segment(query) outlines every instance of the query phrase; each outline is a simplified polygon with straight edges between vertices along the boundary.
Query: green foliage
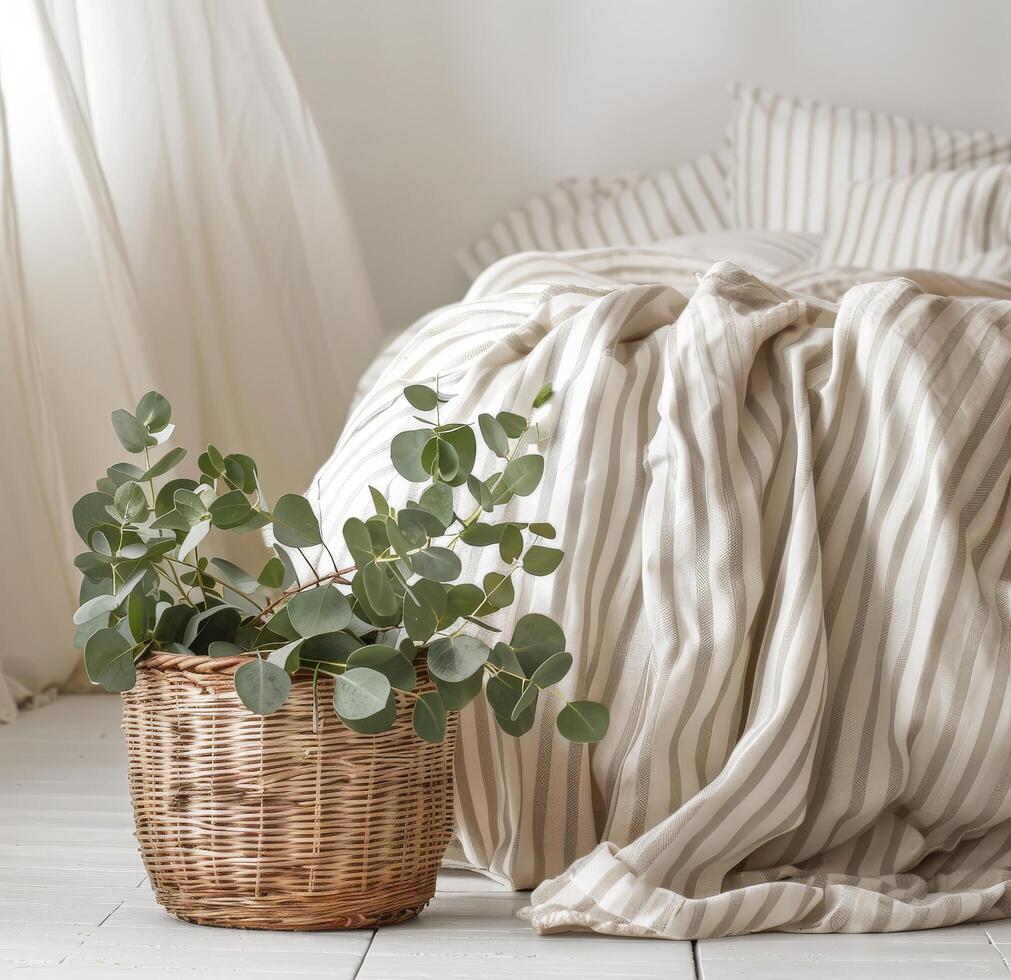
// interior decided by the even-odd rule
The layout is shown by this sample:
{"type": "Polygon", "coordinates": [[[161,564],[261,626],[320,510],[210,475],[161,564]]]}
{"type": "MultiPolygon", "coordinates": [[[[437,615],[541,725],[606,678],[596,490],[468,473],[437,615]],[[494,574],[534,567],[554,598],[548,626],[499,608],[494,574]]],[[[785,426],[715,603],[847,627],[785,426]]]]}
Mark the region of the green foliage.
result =
{"type": "MultiPolygon", "coordinates": [[[[481,413],[476,426],[440,417],[449,400],[436,385],[410,384],[403,393],[421,427],[400,433],[390,443],[393,467],[407,483],[424,485],[398,507],[379,488],[369,487],[374,513],[346,519],[342,536],[354,565],[339,569],[323,537],[319,520],[305,496],[285,494],[271,507],[264,498],[255,461],[243,453],[224,453],[212,444],[198,454],[193,476],[171,475],[187,456],[184,448],[161,448],[173,434],[170,403],[157,392],[147,392],[132,412],[121,409],[112,414],[112,426],[124,449],[142,459],[113,464],[73,509],[73,524],[87,549],[74,559],[83,576],[74,643],[83,648],[90,679],[112,691],[126,691],[135,683],[137,664],[149,652],[164,650],[187,655],[246,658],[233,675],[237,695],[252,713],[267,715],[283,706],[297,673],[316,684],[321,674],[334,678],[334,711],[351,730],[369,736],[388,730],[408,705],[418,738],[435,743],[444,739],[447,712],[462,710],[483,691],[502,731],[519,736],[534,726],[539,695],[565,680],[574,663],[559,625],[536,612],[521,616],[506,643],[493,617],[516,601],[515,575],[550,576],[564,559],[562,550],[539,542],[557,537],[552,524],[496,521],[488,515],[515,498],[533,495],[544,476],[544,457],[532,451],[531,419],[513,412],[481,413]],[[221,533],[247,533],[269,526],[277,543],[256,573],[200,552],[221,533]],[[501,560],[505,569],[486,569],[479,584],[461,582],[460,546],[480,548],[487,563],[501,560]],[[417,690],[418,665],[422,660],[435,687],[417,690]],[[491,472],[479,477],[477,429],[491,472]],[[492,649],[482,637],[500,634],[492,649]]],[[[608,711],[596,702],[563,700],[556,724],[563,737],[578,742],[599,740],[607,731],[608,711]]],[[[553,397],[547,382],[534,398],[533,411],[553,397]]]]}

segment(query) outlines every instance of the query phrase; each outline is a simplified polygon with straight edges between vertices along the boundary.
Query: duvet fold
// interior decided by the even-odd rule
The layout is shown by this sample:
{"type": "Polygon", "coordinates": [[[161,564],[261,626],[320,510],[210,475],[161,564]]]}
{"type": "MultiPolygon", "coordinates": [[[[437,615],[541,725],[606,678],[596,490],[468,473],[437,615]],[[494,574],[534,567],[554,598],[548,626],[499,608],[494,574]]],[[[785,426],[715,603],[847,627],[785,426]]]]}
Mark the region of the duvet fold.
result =
{"type": "MultiPolygon", "coordinates": [[[[569,745],[555,733],[553,705],[543,704],[534,730],[518,741],[502,736],[481,701],[462,714],[457,757],[457,837],[450,858],[534,892],[524,915],[539,932],[574,930],[683,939],[761,931],[846,932],[910,930],[1011,913],[1011,705],[1009,701],[1011,548],[1011,302],[932,295],[907,278],[856,284],[835,305],[795,294],[726,263],[667,272],[655,282],[628,282],[596,262],[528,282],[518,275],[435,315],[413,336],[362,400],[309,494],[336,553],[344,517],[367,506],[370,482],[399,504],[409,492],[393,471],[385,448],[410,411],[399,397],[402,382],[439,376],[460,418],[526,403],[547,377],[556,387],[542,489],[511,504],[508,519],[552,521],[568,557],[553,579],[523,579],[502,626],[534,607],[563,624],[576,663],[564,691],[609,705],[612,728],[598,746],[569,745]]],[[[464,575],[490,570],[488,553],[474,553],[464,575]]]]}

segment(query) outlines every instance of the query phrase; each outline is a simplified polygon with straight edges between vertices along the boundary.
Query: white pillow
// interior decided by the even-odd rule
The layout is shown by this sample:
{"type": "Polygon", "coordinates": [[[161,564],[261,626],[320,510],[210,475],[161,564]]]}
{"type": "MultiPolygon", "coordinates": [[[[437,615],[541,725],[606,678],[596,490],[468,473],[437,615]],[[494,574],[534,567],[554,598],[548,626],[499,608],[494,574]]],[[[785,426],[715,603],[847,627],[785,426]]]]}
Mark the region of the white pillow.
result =
{"type": "Polygon", "coordinates": [[[788,97],[738,84],[729,89],[738,102],[730,133],[734,160],[731,184],[734,220],[738,227],[801,231],[824,233],[833,217],[833,208],[853,180],[910,174],[931,170],[947,170],[1011,162],[1011,138],[987,133],[969,133],[915,122],[900,116],[835,106],[799,98],[788,97]]]}
{"type": "Polygon", "coordinates": [[[493,225],[483,237],[457,253],[457,259],[471,279],[501,257],[523,251],[560,251],[623,245],[641,245],[688,233],[722,230],[730,227],[727,182],[730,157],[726,149],[671,168],[648,172],[635,172],[607,177],[592,177],[565,179],[544,195],[533,198],[493,225]]]}
{"type": "Polygon", "coordinates": [[[855,181],[849,186],[844,203],[816,261],[821,266],[853,266],[878,269],[927,268],[950,271],[983,254],[1011,246],[1011,166],[1002,164],[983,168],[927,172],[922,174],[855,181]]]}

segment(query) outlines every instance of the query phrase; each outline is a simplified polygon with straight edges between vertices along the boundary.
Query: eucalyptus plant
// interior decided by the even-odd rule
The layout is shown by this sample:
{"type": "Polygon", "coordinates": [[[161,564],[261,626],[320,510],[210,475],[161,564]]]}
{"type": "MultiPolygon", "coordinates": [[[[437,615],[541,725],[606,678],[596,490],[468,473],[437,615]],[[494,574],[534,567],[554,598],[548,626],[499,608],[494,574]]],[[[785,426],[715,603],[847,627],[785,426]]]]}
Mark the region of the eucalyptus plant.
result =
{"type": "Polygon", "coordinates": [[[208,446],[197,456],[195,477],[170,475],[187,455],[183,448],[164,448],[173,434],[170,403],[158,392],[145,393],[134,411],[113,411],[112,426],[124,450],[139,461],[115,463],[73,507],[74,526],[88,548],[74,560],[83,577],[74,624],[91,681],[118,693],[135,685],[137,661],[152,651],[218,657],[249,657],[234,673],[235,692],[252,713],[268,716],[286,702],[295,672],[334,677],[333,706],[343,723],[356,732],[374,734],[390,729],[398,711],[394,691],[413,699],[413,726],[421,738],[434,743],[444,738],[447,712],[465,707],[483,690],[501,729],[517,737],[532,728],[540,694],[561,698],[556,727],[570,741],[591,742],[604,737],[609,719],[605,706],[589,700],[567,701],[554,689],[573,666],[563,631],[551,618],[534,612],[521,616],[507,641],[492,620],[515,601],[514,575],[550,576],[564,559],[551,524],[491,520],[496,510],[538,488],[545,467],[533,414],[553,396],[550,382],[543,385],[526,417],[510,411],[479,415],[476,426],[496,465],[483,480],[473,473],[478,453],[474,425],[440,419],[446,398],[436,385],[412,384],[403,390],[420,426],[398,434],[390,443],[393,466],[406,483],[404,504],[395,508],[379,490],[370,487],[374,514],[347,519],[342,534],[354,564],[339,568],[322,536],[317,517],[305,497],[288,493],[269,505],[253,458],[208,446]],[[260,532],[269,526],[276,543],[257,573],[247,572],[227,559],[205,555],[209,535],[260,532]],[[460,547],[495,549],[498,559],[478,583],[461,583],[460,547]],[[417,691],[417,668],[423,660],[436,690],[417,691]]]}

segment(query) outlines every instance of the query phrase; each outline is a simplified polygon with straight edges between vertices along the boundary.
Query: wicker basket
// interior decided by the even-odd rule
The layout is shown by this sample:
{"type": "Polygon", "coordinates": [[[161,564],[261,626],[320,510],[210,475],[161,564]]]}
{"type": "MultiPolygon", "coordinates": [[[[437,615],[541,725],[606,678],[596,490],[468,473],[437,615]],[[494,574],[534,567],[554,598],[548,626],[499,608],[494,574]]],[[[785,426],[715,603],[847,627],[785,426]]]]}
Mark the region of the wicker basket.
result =
{"type": "MultiPolygon", "coordinates": [[[[457,719],[451,712],[443,744],[425,744],[412,730],[410,698],[398,693],[398,716],[394,729],[376,736],[359,735],[346,728],[332,712],[332,680],[319,678],[317,734],[312,732],[312,677],[296,675],[289,699],[273,716],[254,716],[242,705],[233,689],[233,673],[247,658],[209,659],[205,657],[158,654],[140,661],[136,686],[123,695],[123,725],[129,756],[129,778],[140,850],[159,902],[180,919],[218,926],[290,930],[358,928],[400,922],[417,914],[433,896],[436,876],[452,831],[452,771],[457,719]]],[[[432,688],[424,668],[419,668],[419,690],[432,688]]]]}

